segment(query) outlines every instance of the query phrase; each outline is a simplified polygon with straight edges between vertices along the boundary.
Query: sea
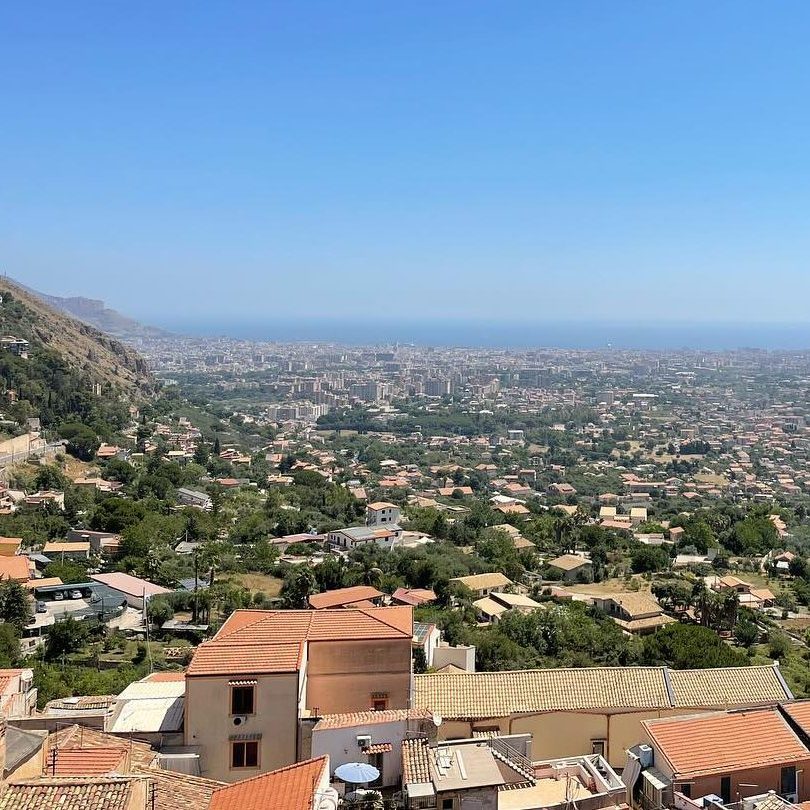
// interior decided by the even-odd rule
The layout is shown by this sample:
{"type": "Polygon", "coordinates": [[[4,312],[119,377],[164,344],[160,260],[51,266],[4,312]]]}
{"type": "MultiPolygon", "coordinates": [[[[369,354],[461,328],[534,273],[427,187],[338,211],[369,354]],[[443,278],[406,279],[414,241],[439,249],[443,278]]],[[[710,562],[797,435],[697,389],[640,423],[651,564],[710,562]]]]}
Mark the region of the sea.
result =
{"type": "Polygon", "coordinates": [[[678,322],[639,323],[552,321],[514,322],[479,320],[406,320],[353,317],[338,320],[310,317],[292,319],[232,320],[184,320],[166,319],[158,325],[175,333],[203,337],[226,337],[253,341],[292,342],[331,342],[350,345],[368,345],[411,344],[419,346],[440,346],[502,348],[524,348],[676,350],[681,349],[723,350],[748,349],[773,350],[810,350],[810,324],[718,323],[714,324],[678,322]]]}

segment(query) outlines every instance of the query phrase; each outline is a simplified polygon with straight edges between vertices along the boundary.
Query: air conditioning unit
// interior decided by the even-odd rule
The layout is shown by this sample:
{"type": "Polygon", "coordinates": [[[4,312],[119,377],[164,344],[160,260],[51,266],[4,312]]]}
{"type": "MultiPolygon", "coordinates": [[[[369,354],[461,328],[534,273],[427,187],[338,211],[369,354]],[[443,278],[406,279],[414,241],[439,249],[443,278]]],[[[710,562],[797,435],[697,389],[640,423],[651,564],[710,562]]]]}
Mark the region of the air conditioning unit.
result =
{"type": "Polygon", "coordinates": [[[357,735],[356,739],[358,747],[362,749],[363,748],[368,747],[371,743],[371,739],[372,739],[370,735],[357,735]]]}
{"type": "Polygon", "coordinates": [[[232,720],[233,725],[238,727],[243,725],[247,723],[248,717],[246,716],[234,716],[232,720]]]}

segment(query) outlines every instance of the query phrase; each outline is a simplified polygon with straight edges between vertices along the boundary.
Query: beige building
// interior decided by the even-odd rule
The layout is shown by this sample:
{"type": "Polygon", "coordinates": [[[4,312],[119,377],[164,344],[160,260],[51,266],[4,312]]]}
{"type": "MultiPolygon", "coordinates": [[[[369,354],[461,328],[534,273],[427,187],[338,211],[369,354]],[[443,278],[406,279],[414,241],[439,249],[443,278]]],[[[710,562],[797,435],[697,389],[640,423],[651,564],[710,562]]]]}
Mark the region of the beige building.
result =
{"type": "Polygon", "coordinates": [[[212,640],[198,647],[186,674],[185,743],[199,753],[202,776],[232,782],[294,763],[310,743],[304,738],[321,715],[409,708],[411,684],[412,607],[401,606],[384,608],[348,608],[314,611],[235,611],[212,640]]]}
{"type": "Polygon", "coordinates": [[[591,600],[594,607],[611,617],[618,626],[627,633],[638,635],[650,633],[667,624],[678,621],[664,613],[663,609],[653,596],[648,593],[621,592],[621,593],[594,596],[591,600]]]}
{"type": "Polygon", "coordinates": [[[414,675],[414,707],[427,709],[444,718],[439,731],[439,739],[469,738],[484,732],[505,735],[532,734],[534,757],[548,759],[593,753],[603,755],[613,767],[625,765],[626,750],[643,739],[642,721],[715,709],[773,705],[793,698],[776,666],[747,667],[680,671],[662,667],[633,667],[535,670],[484,673],[414,675]]]}

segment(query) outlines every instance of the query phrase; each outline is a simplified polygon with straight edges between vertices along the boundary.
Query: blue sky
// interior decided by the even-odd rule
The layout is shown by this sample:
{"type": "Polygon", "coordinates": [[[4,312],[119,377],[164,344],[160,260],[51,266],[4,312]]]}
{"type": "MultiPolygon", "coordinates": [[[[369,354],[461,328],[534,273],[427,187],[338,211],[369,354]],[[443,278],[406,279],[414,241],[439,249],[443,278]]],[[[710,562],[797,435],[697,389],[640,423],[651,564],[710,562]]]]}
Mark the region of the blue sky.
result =
{"type": "Polygon", "coordinates": [[[128,313],[158,321],[368,316],[503,320],[629,320],[806,322],[810,282],[810,5],[805,2],[582,0],[379,2],[105,2],[4,4],[0,20],[0,270],[47,292],[95,296],[128,313]]]}

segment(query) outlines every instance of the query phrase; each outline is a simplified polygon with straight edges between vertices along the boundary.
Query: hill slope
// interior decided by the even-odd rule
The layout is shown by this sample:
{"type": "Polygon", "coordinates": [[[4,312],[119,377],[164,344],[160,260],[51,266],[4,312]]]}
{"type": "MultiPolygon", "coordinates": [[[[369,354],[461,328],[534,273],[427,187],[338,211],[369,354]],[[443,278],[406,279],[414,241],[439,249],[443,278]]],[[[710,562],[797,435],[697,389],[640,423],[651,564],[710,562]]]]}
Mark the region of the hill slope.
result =
{"type": "Polygon", "coordinates": [[[84,322],[109,335],[124,340],[143,338],[165,337],[170,335],[168,331],[155,327],[145,325],[110,308],[106,307],[103,301],[80,296],[64,297],[42,293],[27,287],[22,288],[53,308],[84,322]]]}
{"type": "Polygon", "coordinates": [[[82,375],[88,383],[100,384],[105,394],[139,398],[152,390],[153,382],[145,362],[137,352],[89,325],[51,307],[19,284],[4,277],[0,279],[0,294],[5,299],[0,308],[0,332],[29,340],[33,348],[37,346],[54,351],[68,366],[82,375]]]}

